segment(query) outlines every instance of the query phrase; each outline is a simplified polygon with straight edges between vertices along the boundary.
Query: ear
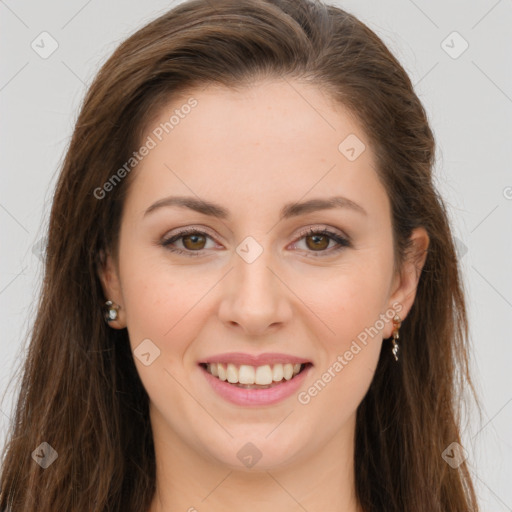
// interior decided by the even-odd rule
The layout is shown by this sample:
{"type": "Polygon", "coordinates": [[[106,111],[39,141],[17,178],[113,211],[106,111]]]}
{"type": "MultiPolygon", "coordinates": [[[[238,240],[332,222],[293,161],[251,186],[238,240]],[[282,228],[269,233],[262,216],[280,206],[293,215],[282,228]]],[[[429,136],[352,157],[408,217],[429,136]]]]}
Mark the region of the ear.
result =
{"type": "MultiPolygon", "coordinates": [[[[415,300],[417,288],[421,273],[427,257],[428,249],[430,240],[426,231],[422,226],[414,229],[410,237],[411,245],[407,253],[400,272],[395,274],[391,288],[392,292],[389,301],[388,308],[396,310],[402,321],[406,318],[415,300]],[[401,309],[393,308],[393,304],[401,306],[401,309]]],[[[384,339],[392,336],[393,326],[392,322],[388,322],[383,332],[384,339]]]]}
{"type": "Polygon", "coordinates": [[[118,329],[122,329],[126,327],[126,317],[123,305],[123,297],[117,265],[110,253],[106,253],[102,249],[99,254],[97,269],[98,276],[100,280],[105,298],[105,300],[110,300],[116,305],[120,306],[118,312],[118,316],[116,320],[113,320],[108,323],[109,326],[118,329]]]}

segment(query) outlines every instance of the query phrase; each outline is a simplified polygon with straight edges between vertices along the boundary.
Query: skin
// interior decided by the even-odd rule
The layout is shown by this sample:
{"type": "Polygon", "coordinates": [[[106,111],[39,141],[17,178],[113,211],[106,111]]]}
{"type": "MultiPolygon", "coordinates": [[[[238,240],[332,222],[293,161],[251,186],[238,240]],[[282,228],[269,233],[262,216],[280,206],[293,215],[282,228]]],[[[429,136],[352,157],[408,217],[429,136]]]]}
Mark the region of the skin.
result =
{"type": "Polygon", "coordinates": [[[326,510],[353,512],[361,510],[355,498],[353,462],[356,409],[367,392],[377,365],[383,339],[391,337],[394,324],[389,320],[348,363],[308,404],[301,404],[295,394],[272,406],[243,407],[227,402],[212,390],[197,363],[212,355],[227,352],[280,352],[304,357],[315,364],[300,391],[307,390],[345,352],[364,329],[375,325],[380,316],[394,307],[404,321],[412,305],[428,245],[428,235],[422,227],[412,233],[414,251],[399,273],[394,273],[393,244],[389,199],[376,174],[374,156],[366,136],[357,120],[318,89],[289,79],[255,83],[239,91],[210,86],[174,99],[150,125],[149,132],[193,96],[199,103],[138,165],[123,211],[118,262],[109,256],[99,275],[107,298],[122,306],[117,321],[109,323],[113,329],[127,328],[132,349],[148,338],[161,352],[148,367],[135,357],[135,364],[150,399],[150,413],[157,463],[157,491],[150,511],[223,511],[227,508],[249,512],[263,509],[318,512],[326,510]],[[319,210],[279,221],[279,212],[285,203],[342,195],[364,208],[366,215],[345,207],[319,210]],[[144,217],[147,207],[170,195],[185,195],[216,202],[231,212],[231,219],[222,219],[177,206],[159,208],[144,217]],[[178,239],[173,246],[190,252],[201,250],[200,256],[174,254],[160,244],[181,228],[193,226],[212,238],[178,239]],[[349,134],[355,134],[367,147],[355,161],[349,161],[337,148],[349,134]],[[264,249],[256,260],[249,264],[237,254],[236,247],[249,235],[264,249]],[[263,456],[251,469],[243,465],[236,454],[248,441],[254,444],[263,456]],[[351,246],[335,251],[338,244],[327,236],[316,239],[304,232],[311,227],[350,237],[351,246]]]}

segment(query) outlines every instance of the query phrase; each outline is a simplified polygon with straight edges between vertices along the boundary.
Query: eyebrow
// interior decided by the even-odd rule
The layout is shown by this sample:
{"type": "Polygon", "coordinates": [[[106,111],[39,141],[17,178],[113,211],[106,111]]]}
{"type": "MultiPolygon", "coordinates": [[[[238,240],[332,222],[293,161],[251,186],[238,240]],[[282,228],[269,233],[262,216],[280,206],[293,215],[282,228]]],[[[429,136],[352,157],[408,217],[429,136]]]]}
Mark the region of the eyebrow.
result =
{"type": "MultiPolygon", "coordinates": [[[[288,219],[294,217],[316,211],[335,208],[346,208],[367,216],[366,210],[362,206],[347,198],[340,196],[327,198],[318,198],[298,203],[298,202],[287,203],[282,209],[280,215],[280,220],[288,219]]],[[[144,213],[144,217],[157,210],[166,207],[171,207],[176,206],[193,210],[202,214],[226,220],[230,219],[230,212],[222,206],[218,204],[191,196],[171,196],[159,200],[150,206],[144,213]]]]}

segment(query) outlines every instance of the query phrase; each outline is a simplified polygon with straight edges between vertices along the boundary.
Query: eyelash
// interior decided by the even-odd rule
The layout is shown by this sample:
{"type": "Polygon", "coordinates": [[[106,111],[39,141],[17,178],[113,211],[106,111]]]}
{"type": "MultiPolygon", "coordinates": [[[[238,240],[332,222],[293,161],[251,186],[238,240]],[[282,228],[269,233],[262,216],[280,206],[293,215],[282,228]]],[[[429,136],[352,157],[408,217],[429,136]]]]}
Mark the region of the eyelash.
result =
{"type": "MultiPolygon", "coordinates": [[[[300,237],[297,241],[308,236],[317,235],[323,235],[327,236],[336,242],[339,245],[332,250],[310,251],[315,255],[312,257],[323,257],[325,254],[330,255],[351,246],[350,242],[347,238],[343,237],[338,234],[327,229],[316,229],[311,228],[305,232],[301,233],[300,237]]],[[[161,245],[168,250],[174,253],[189,256],[200,256],[205,249],[195,251],[191,250],[183,250],[171,246],[172,243],[188,235],[194,234],[199,235],[203,235],[209,238],[213,238],[208,233],[192,228],[181,231],[178,233],[167,239],[162,240],[161,245]]]]}

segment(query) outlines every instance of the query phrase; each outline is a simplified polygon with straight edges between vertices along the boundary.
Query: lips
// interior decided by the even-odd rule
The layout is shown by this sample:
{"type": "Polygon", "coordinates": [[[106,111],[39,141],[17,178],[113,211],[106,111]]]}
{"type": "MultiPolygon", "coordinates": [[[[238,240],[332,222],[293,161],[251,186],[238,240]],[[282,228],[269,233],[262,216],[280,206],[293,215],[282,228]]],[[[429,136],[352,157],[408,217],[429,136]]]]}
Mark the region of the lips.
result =
{"type": "MultiPolygon", "coordinates": [[[[226,380],[224,381],[212,374],[207,368],[216,364],[218,369],[223,363],[200,363],[199,367],[202,374],[212,390],[220,397],[226,401],[239,406],[271,406],[290,398],[297,393],[300,388],[311,373],[313,364],[309,362],[300,365],[300,371],[287,381],[284,377],[280,382],[273,382],[267,385],[231,383],[226,380]]],[[[226,368],[230,365],[233,363],[227,363],[226,368]]]]}

